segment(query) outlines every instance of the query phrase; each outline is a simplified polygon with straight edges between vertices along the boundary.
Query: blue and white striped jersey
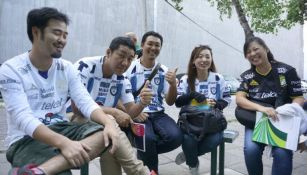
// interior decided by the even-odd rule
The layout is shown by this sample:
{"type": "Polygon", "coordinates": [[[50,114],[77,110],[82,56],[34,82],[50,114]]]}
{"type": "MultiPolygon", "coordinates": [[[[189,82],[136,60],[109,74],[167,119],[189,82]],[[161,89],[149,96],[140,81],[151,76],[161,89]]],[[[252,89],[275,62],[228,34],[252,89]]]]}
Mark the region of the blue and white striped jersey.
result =
{"type": "MultiPolygon", "coordinates": [[[[163,104],[163,100],[168,91],[169,87],[168,83],[165,79],[165,75],[168,70],[167,66],[162,65],[161,66],[157,73],[154,77],[150,83],[151,87],[153,91],[153,97],[150,104],[145,108],[144,108],[143,112],[149,112],[147,113],[162,111],[164,110],[163,104]]],[[[153,68],[149,69],[141,65],[140,60],[141,59],[136,59],[138,60],[134,60],[129,68],[126,72],[126,77],[130,80],[132,88],[132,92],[136,91],[142,86],[145,81],[150,75],[152,71],[157,64],[157,62],[153,68]]],[[[134,101],[139,102],[139,97],[136,97],[134,101]]]]}
{"type": "Polygon", "coordinates": [[[97,104],[104,106],[111,107],[115,107],[119,99],[125,104],[134,101],[131,89],[131,85],[128,79],[124,75],[118,76],[115,74],[110,78],[103,78],[103,73],[102,68],[104,57],[100,56],[96,56],[94,57],[86,57],[79,60],[74,64],[75,68],[80,72],[81,79],[90,94],[97,104]]]}
{"type": "MultiPolygon", "coordinates": [[[[231,101],[230,90],[230,88],[225,82],[224,78],[220,74],[212,72],[209,72],[209,75],[207,81],[199,81],[197,78],[195,81],[195,91],[200,93],[205,94],[206,98],[215,99],[215,100],[222,99],[228,102],[228,105],[231,101]]],[[[187,75],[184,75],[181,79],[178,86],[177,90],[178,92],[178,96],[188,93],[188,88],[187,75]]]]}

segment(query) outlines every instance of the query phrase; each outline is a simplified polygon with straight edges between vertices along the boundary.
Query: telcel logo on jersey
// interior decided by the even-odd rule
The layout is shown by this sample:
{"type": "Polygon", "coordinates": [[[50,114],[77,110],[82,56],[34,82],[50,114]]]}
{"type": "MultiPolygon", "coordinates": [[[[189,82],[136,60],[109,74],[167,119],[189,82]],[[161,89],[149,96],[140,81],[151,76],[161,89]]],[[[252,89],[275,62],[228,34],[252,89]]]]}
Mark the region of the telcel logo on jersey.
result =
{"type": "Polygon", "coordinates": [[[266,98],[277,97],[277,93],[273,92],[268,92],[270,93],[262,93],[261,98],[266,98]]]}
{"type": "Polygon", "coordinates": [[[58,100],[53,100],[53,101],[49,103],[50,102],[44,102],[41,108],[41,110],[49,110],[57,108],[61,106],[62,104],[63,99],[62,98],[58,100]]]}

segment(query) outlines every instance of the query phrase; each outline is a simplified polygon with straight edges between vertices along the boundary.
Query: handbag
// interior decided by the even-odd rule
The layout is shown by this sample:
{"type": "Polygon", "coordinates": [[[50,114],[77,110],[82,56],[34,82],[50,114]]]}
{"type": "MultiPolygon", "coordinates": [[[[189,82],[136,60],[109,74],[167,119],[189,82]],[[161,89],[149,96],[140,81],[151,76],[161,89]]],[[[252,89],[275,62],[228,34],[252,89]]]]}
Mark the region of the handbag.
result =
{"type": "Polygon", "coordinates": [[[216,108],[211,108],[208,110],[203,110],[196,106],[192,106],[188,105],[182,107],[179,114],[179,118],[177,123],[182,130],[184,132],[194,137],[198,141],[202,139],[206,134],[214,133],[222,131],[227,128],[227,122],[221,110],[220,110],[216,108]]]}

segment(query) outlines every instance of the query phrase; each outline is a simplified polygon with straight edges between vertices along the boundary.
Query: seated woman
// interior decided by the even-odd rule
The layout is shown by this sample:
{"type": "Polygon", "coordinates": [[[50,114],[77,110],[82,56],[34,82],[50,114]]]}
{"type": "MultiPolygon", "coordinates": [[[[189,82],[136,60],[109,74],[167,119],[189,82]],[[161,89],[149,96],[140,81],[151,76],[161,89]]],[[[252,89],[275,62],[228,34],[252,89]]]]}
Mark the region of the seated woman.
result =
{"type": "MultiPolygon", "coordinates": [[[[254,37],[247,40],[244,45],[244,54],[246,58],[251,64],[251,68],[243,73],[241,74],[242,82],[236,95],[236,99],[237,105],[244,109],[263,112],[274,120],[278,120],[276,110],[272,107],[266,107],[254,102],[256,101],[268,104],[276,107],[288,103],[297,103],[302,105],[304,100],[302,96],[301,83],[295,69],[288,65],[275,60],[270,50],[262,39],[257,37],[254,37]]],[[[245,127],[244,153],[246,166],[247,166],[248,174],[253,175],[263,174],[262,154],[266,145],[252,141],[253,129],[245,127]]],[[[273,146],[272,151],[273,160],[272,175],[290,175],[292,172],[292,163],[293,151],[273,146]]]]}
{"type": "MultiPolygon", "coordinates": [[[[224,78],[220,74],[216,73],[216,68],[213,59],[212,54],[212,50],[209,46],[201,45],[202,46],[195,47],[191,54],[191,55],[188,67],[188,74],[183,76],[180,81],[178,87],[178,96],[175,103],[177,107],[181,107],[192,103],[192,105],[203,105],[209,107],[207,108],[213,107],[222,110],[230,103],[231,99],[230,92],[230,88],[226,84],[224,78]]],[[[186,163],[190,168],[190,173],[193,175],[198,175],[199,171],[198,169],[199,165],[198,156],[203,155],[210,151],[222,142],[223,136],[223,131],[215,133],[209,134],[199,140],[192,135],[185,132],[182,145],[183,152],[179,153],[176,158],[176,163],[180,164],[186,161],[186,163]]]]}

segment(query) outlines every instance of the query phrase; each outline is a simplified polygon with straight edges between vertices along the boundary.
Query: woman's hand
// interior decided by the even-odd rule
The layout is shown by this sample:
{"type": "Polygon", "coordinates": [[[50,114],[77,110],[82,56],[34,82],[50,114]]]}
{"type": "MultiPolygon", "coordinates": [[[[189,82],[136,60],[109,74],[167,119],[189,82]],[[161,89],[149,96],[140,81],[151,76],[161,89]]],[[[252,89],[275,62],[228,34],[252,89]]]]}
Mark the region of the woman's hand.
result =
{"type": "Polygon", "coordinates": [[[214,107],[216,105],[216,101],[213,99],[208,99],[206,100],[209,106],[210,105],[212,107],[214,107]]]}
{"type": "Polygon", "coordinates": [[[271,117],[273,121],[278,121],[277,113],[275,109],[271,107],[267,107],[261,106],[258,111],[265,113],[268,117],[271,117]]]}

